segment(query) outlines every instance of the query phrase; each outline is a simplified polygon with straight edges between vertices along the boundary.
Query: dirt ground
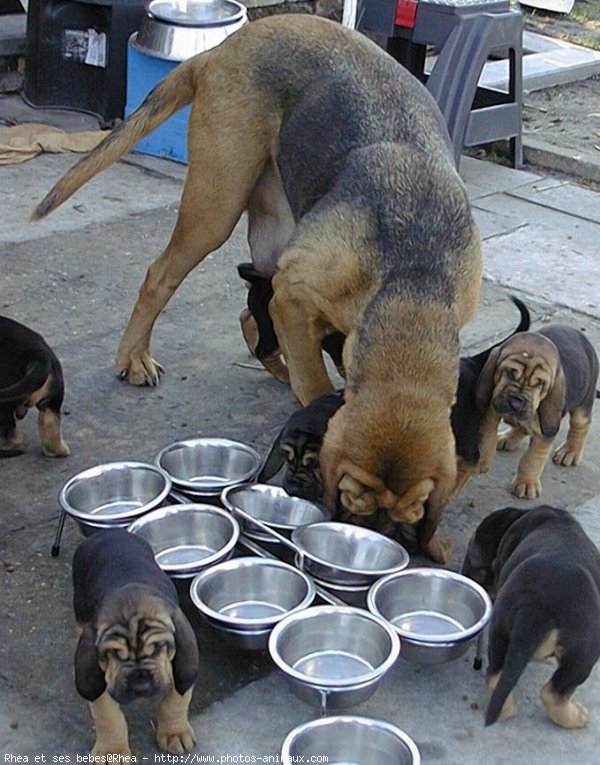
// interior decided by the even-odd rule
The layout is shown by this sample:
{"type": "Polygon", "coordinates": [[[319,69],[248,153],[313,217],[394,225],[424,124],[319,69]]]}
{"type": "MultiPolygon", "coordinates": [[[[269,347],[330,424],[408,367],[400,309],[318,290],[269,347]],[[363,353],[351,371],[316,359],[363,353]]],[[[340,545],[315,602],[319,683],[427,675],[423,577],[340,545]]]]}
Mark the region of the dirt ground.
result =
{"type": "MultiPolygon", "coordinates": [[[[600,77],[594,77],[584,81],[525,94],[523,120],[524,139],[531,136],[553,145],[577,150],[597,152],[600,162],[600,77]]],[[[525,29],[585,46],[600,49],[600,0],[577,0],[570,15],[546,13],[522,8],[525,15],[525,29]]]]}

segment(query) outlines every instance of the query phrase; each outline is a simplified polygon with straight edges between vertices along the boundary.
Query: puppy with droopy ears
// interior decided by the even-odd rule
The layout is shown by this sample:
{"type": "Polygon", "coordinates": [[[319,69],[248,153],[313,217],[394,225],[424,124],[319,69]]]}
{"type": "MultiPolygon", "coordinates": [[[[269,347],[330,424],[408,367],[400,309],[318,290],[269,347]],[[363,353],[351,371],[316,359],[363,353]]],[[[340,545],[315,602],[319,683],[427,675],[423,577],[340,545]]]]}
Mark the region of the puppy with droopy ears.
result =
{"type": "Polygon", "coordinates": [[[97,532],[82,542],[76,551],[73,562],[74,608],[80,636],[75,655],[75,681],[78,693],[89,702],[96,731],[96,741],[91,753],[95,755],[130,754],[127,724],[120,706],[142,697],[155,697],[159,699],[156,736],[159,749],[179,754],[195,745],[195,734],[188,721],[188,709],[199,668],[199,654],[195,634],[179,606],[176,589],[170,579],[156,564],[151,547],[142,539],[122,529],[111,529],[97,532]]]}
{"type": "Polygon", "coordinates": [[[552,325],[535,332],[517,333],[491,353],[477,382],[476,399],[479,410],[485,412],[480,438],[480,473],[489,470],[496,449],[510,451],[516,449],[527,435],[531,438],[528,449],[520,461],[510,489],[519,498],[533,499],[541,495],[541,476],[563,418],[569,413],[569,430],[565,441],[554,454],[553,461],[560,466],[574,466],[580,463],[590,426],[599,370],[598,357],[592,345],[582,332],[566,326],[552,325]],[[511,426],[508,431],[497,436],[497,428],[501,419],[511,426]]]}

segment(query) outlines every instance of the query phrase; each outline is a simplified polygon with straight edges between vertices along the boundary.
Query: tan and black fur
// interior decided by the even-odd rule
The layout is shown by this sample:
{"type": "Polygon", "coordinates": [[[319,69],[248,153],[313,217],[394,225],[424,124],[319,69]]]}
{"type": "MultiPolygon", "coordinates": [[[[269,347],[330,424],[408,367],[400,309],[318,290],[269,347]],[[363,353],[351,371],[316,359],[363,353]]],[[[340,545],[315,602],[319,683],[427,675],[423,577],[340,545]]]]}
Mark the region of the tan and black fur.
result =
{"type": "Polygon", "coordinates": [[[574,692],[589,676],[600,655],[600,553],[576,520],[565,510],[541,505],[530,510],[506,508],[493,512],[482,521],[469,543],[462,571],[487,589],[495,600],[489,628],[487,681],[488,701],[485,719],[486,726],[517,714],[512,691],[530,660],[554,657],[559,665],[541,690],[540,696],[548,717],[559,726],[570,729],[586,727],[589,719],[588,709],[572,699],[574,692]]]}
{"type": "Polygon", "coordinates": [[[96,732],[96,741],[92,750],[92,755],[130,754],[127,725],[120,706],[142,697],[155,697],[158,703],[156,737],[159,748],[172,753],[180,753],[194,746],[196,736],[188,721],[188,709],[199,668],[199,655],[195,634],[179,606],[176,589],[170,579],[157,565],[151,547],[143,540],[121,528],[97,532],[82,542],[75,553],[73,564],[74,606],[79,636],[75,657],[75,684],[80,695],[89,701],[96,732]]]}
{"type": "Polygon", "coordinates": [[[23,438],[16,422],[25,416],[30,408],[35,406],[38,410],[38,430],[44,456],[63,457],[70,455],[70,449],[62,438],[61,421],[61,409],[64,397],[64,379],[60,361],[41,335],[22,324],[8,317],[0,316],[0,458],[22,455],[23,438]]]}
{"type": "Polygon", "coordinates": [[[346,404],[331,421],[320,456],[330,504],[339,485],[350,513],[370,513],[380,506],[395,519],[416,524],[428,510],[420,541],[435,554],[429,543],[455,481],[456,465],[449,415],[457,386],[459,329],[476,314],[482,273],[480,238],[463,184],[456,170],[446,126],[434,100],[420,82],[366,37],[320,17],[287,13],[247,24],[221,45],[180,65],[150,94],[141,107],[63,177],[38,206],[32,218],[41,219],[183,106],[192,104],[188,146],[189,169],[175,229],[164,253],[150,267],[117,355],[117,371],[133,384],[157,383],[161,368],[150,356],[150,336],[154,322],[185,276],[228,237],[245,209],[248,213],[250,249],[256,271],[274,276],[270,311],[293,391],[303,406],[333,389],[321,353],[321,339],[334,329],[346,336],[343,363],[347,373],[346,404]]]}
{"type": "Polygon", "coordinates": [[[538,331],[516,334],[490,354],[477,383],[477,406],[484,415],[481,442],[481,473],[489,469],[496,449],[510,451],[518,448],[525,436],[530,438],[528,449],[521,459],[511,485],[512,492],[519,498],[533,499],[541,495],[541,476],[564,416],[569,415],[569,429],[565,441],[556,451],[553,457],[555,464],[569,467],[579,465],[590,427],[599,369],[598,357],[592,345],[581,331],[561,325],[551,325],[538,331]],[[508,431],[497,436],[497,428],[501,419],[511,426],[508,431]]]}

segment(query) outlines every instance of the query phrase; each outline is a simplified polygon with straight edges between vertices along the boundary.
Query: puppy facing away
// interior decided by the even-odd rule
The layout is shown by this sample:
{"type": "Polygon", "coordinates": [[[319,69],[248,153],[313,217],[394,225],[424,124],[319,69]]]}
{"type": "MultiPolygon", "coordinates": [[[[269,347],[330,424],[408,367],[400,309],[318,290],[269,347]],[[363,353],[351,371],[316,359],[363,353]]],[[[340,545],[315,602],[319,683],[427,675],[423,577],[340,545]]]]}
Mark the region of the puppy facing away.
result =
{"type": "Polygon", "coordinates": [[[63,439],[61,429],[61,411],[64,395],[64,380],[60,361],[41,335],[15,320],[0,315],[0,458],[16,456],[23,453],[23,439],[16,422],[25,416],[29,408],[35,406],[38,410],[38,430],[44,455],[51,457],[64,457],[69,455],[70,449],[63,439]]]}
{"type": "Polygon", "coordinates": [[[323,360],[321,341],[334,330],[344,335],[345,403],[330,421],[320,456],[327,504],[333,505],[340,486],[349,511],[361,515],[381,507],[396,521],[421,524],[420,545],[442,559],[433,536],[457,474],[449,417],[458,378],[459,331],[477,312],[482,274],[481,241],[464,185],[457,171],[445,122],[435,102],[422,83],[365,36],[325,19],[305,14],[274,15],[246,25],[220,45],[177,66],[131,115],[56,184],[32,215],[36,220],[53,211],[92,177],[130,151],[137,142],[185,105],[191,104],[188,175],[175,228],[166,250],[150,267],[117,354],[117,372],[132,384],[157,383],[161,368],[150,356],[150,336],[156,319],[185,276],[228,238],[245,209],[248,213],[250,250],[256,272],[273,277],[274,296],[268,306],[294,394],[303,406],[334,389],[323,360]]]}
{"type": "Polygon", "coordinates": [[[75,655],[75,681],[78,693],[89,702],[96,733],[92,755],[130,754],[127,724],[120,706],[142,697],[155,697],[158,701],[156,739],[160,749],[179,754],[195,745],[195,734],[188,721],[188,709],[199,668],[198,646],[193,630],[179,606],[177,593],[171,580],[156,564],[151,547],[139,537],[120,528],[97,532],[82,542],[75,552],[73,563],[74,611],[80,636],[75,655]]]}
{"type": "Polygon", "coordinates": [[[590,426],[599,369],[598,357],[591,343],[581,331],[561,325],[551,325],[536,332],[518,333],[491,353],[478,380],[476,393],[478,409],[485,413],[481,439],[481,473],[489,469],[496,449],[510,451],[516,449],[527,435],[530,439],[528,449],[520,461],[511,485],[512,493],[521,498],[532,499],[541,495],[541,476],[563,418],[569,414],[569,428],[565,442],[554,452],[553,461],[560,466],[576,466],[581,460],[590,426]],[[501,419],[510,425],[510,430],[497,436],[497,426],[501,419]]]}
{"type": "Polygon", "coordinates": [[[495,601],[489,626],[487,683],[489,699],[485,718],[486,726],[517,713],[512,691],[530,659],[556,658],[558,667],[548,682],[542,687],[540,695],[548,717],[559,726],[566,728],[581,728],[587,725],[589,718],[588,710],[572,699],[574,691],[587,679],[600,655],[600,553],[578,523],[567,511],[547,506],[527,510],[507,508],[492,512],[478,527],[468,546],[462,572],[487,588],[495,601]]]}

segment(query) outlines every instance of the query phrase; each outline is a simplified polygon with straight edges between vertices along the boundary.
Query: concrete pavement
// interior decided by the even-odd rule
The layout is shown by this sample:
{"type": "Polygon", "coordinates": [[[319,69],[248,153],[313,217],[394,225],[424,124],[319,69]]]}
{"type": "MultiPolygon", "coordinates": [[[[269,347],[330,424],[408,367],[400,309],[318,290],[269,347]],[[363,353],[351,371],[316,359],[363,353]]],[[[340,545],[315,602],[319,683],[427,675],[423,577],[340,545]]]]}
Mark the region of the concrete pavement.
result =
{"type": "MultiPolygon", "coordinates": [[[[47,460],[40,455],[34,413],[23,421],[27,454],[0,463],[0,612],[0,755],[54,755],[85,755],[93,739],[86,705],[77,695],[71,678],[74,641],[69,562],[80,536],[68,521],[59,559],[49,554],[58,514],[57,493],[66,480],[84,467],[115,459],[151,460],[160,448],[177,439],[198,434],[231,436],[254,445],[263,455],[295,404],[289,389],[251,366],[236,321],[246,293],[234,265],[248,258],[243,221],[226,244],[187,279],[157,324],[152,349],[168,372],[157,390],[131,388],[115,379],[113,355],[147,267],[166,242],[175,218],[184,169],[175,163],[132,155],[94,180],[48,220],[31,227],[27,222],[29,210],[76,157],[48,154],[22,165],[0,168],[1,311],[41,331],[62,359],[67,381],[64,433],[73,453],[67,460],[47,460]]],[[[484,238],[485,278],[480,314],[463,335],[465,351],[478,350],[511,331],[518,318],[507,296],[516,293],[531,307],[536,325],[558,320],[582,328],[600,350],[599,261],[600,195],[575,183],[465,158],[461,166],[484,238]]],[[[418,668],[400,661],[371,699],[350,712],[394,721],[417,741],[425,765],[579,765],[596,762],[600,736],[599,669],[576,695],[592,712],[588,729],[569,733],[553,726],[544,716],[537,692],[552,670],[548,664],[530,664],[517,689],[518,717],[483,729],[484,686],[482,674],[472,671],[472,649],[463,659],[441,667],[418,668]]],[[[182,599],[198,633],[204,667],[192,703],[192,722],[198,734],[197,754],[209,756],[275,757],[288,730],[317,714],[294,696],[264,654],[244,654],[231,650],[195,616],[182,586],[182,599]]],[[[569,508],[600,544],[600,429],[594,424],[583,463],[572,471],[548,465],[543,477],[543,501],[569,508]]],[[[457,540],[450,568],[459,569],[466,541],[480,519],[492,510],[511,504],[526,506],[507,492],[518,457],[501,453],[490,474],[475,479],[445,512],[443,528],[457,540]]],[[[151,708],[143,705],[129,716],[132,751],[154,762],[151,708]]]]}

